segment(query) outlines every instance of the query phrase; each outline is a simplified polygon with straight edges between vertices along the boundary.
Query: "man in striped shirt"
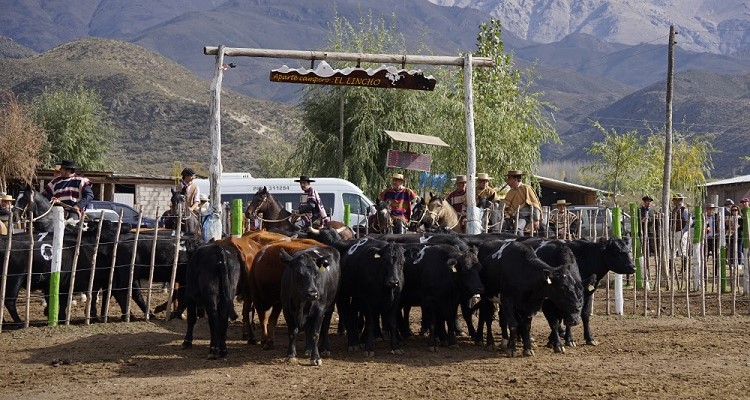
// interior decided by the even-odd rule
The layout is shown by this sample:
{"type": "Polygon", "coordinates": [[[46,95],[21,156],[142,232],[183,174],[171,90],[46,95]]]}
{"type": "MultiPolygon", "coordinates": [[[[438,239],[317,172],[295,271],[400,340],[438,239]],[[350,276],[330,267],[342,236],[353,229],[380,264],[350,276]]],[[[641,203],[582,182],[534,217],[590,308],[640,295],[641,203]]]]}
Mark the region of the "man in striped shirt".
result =
{"type": "Polygon", "coordinates": [[[66,206],[66,214],[75,213],[79,219],[83,212],[88,205],[93,200],[94,196],[89,179],[75,174],[78,167],[72,160],[61,160],[60,165],[59,175],[50,181],[46,186],[44,192],[45,197],[53,204],[62,204],[66,206]]]}
{"type": "Polygon", "coordinates": [[[411,202],[418,199],[417,194],[404,186],[405,181],[403,175],[395,172],[392,176],[392,187],[387,189],[380,193],[379,198],[382,201],[388,201],[390,205],[390,209],[391,217],[394,223],[394,233],[404,233],[404,229],[411,215],[411,202]]]}

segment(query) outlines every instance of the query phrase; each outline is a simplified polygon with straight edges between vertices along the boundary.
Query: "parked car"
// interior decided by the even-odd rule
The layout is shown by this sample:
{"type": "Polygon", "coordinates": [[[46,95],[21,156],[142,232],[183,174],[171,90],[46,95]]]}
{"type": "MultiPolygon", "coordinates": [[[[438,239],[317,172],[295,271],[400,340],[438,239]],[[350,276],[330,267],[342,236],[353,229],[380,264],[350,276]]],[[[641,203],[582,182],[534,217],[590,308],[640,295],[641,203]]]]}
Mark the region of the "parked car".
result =
{"type": "MultiPolygon", "coordinates": [[[[105,211],[105,219],[116,221],[118,220],[121,209],[123,216],[123,223],[127,223],[136,226],[138,221],[138,212],[128,205],[109,201],[93,200],[86,209],[86,214],[91,218],[99,218],[102,209],[105,211]]],[[[141,222],[141,228],[157,228],[157,221],[155,218],[143,216],[141,222]]]]}

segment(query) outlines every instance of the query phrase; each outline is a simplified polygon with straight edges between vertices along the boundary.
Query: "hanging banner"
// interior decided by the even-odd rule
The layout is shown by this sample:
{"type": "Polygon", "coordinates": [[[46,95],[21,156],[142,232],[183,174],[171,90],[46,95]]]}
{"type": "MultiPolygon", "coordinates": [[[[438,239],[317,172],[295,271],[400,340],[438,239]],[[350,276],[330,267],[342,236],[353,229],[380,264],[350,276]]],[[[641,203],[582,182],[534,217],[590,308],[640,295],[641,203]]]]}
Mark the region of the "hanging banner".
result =
{"type": "Polygon", "coordinates": [[[285,65],[270,72],[270,81],[274,82],[329,85],[350,86],[359,86],[381,88],[391,88],[433,91],[437,80],[432,76],[426,76],[419,70],[408,70],[400,69],[390,66],[382,66],[375,69],[349,68],[335,70],[322,60],[315,69],[292,69],[285,65]]]}
{"type": "Polygon", "coordinates": [[[431,166],[431,156],[427,154],[407,152],[390,149],[388,153],[387,163],[387,167],[392,168],[401,168],[409,170],[424,171],[429,171],[431,166]]]}

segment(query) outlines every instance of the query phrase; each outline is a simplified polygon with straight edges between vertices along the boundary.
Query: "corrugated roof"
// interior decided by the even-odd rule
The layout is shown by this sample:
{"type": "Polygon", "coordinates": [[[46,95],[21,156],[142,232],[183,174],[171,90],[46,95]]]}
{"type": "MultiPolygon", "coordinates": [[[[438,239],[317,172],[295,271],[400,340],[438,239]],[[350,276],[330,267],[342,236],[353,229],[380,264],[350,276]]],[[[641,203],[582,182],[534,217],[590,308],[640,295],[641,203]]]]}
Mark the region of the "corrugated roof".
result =
{"type": "Polygon", "coordinates": [[[738,176],[731,178],[710,182],[705,184],[706,187],[733,184],[750,183],[750,175],[744,175],[742,176],[738,176]]]}
{"type": "Polygon", "coordinates": [[[586,192],[595,192],[600,191],[600,192],[609,194],[610,192],[605,190],[572,183],[558,180],[537,175],[534,175],[540,183],[546,183],[555,185],[561,187],[578,190],[586,192]]]}
{"type": "Polygon", "coordinates": [[[418,134],[401,132],[397,131],[393,131],[385,130],[386,134],[396,141],[414,143],[439,146],[449,147],[450,146],[438,137],[418,134]]]}

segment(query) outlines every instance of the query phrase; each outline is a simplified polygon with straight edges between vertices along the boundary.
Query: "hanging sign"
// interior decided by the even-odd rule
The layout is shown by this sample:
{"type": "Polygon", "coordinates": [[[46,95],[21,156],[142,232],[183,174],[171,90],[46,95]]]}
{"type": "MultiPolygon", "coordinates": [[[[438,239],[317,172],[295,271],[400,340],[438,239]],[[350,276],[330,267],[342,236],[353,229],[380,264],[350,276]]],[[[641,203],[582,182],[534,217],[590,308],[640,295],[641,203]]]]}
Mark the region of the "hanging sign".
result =
{"type": "Polygon", "coordinates": [[[381,88],[391,88],[433,91],[437,80],[432,76],[426,76],[419,70],[408,70],[400,69],[390,66],[382,66],[375,69],[349,68],[335,70],[322,60],[315,69],[292,69],[285,65],[270,72],[270,81],[274,82],[329,85],[350,86],[359,86],[381,88]]]}
{"type": "Polygon", "coordinates": [[[427,154],[407,152],[390,149],[388,153],[387,162],[387,167],[392,168],[400,168],[409,170],[424,171],[429,171],[431,166],[431,156],[427,154]]]}

